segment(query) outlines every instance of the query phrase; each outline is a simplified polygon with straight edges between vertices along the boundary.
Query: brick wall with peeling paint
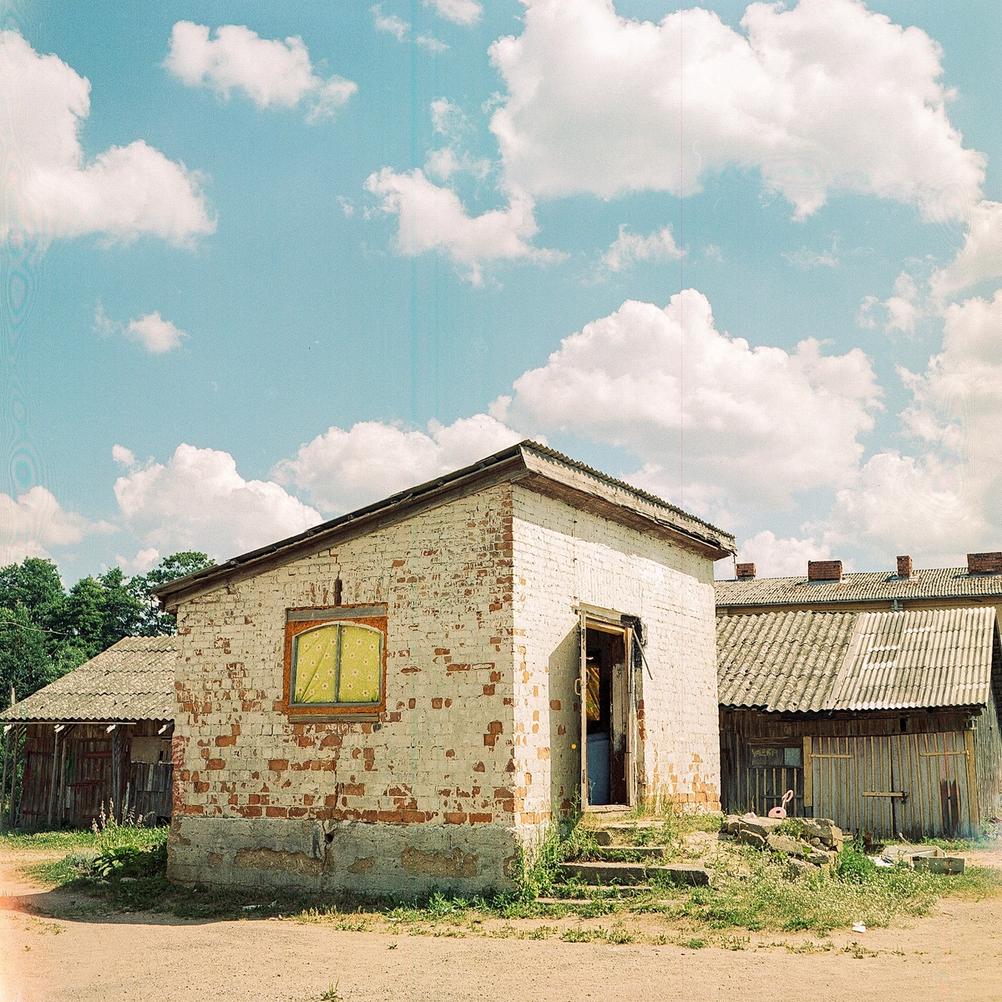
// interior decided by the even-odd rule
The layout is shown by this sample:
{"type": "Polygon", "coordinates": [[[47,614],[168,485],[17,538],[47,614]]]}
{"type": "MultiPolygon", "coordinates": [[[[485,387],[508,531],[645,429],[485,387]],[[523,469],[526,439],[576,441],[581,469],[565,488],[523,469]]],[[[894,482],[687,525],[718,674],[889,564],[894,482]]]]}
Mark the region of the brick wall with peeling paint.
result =
{"type": "Polygon", "coordinates": [[[641,795],[650,799],[672,797],[681,803],[719,810],[719,750],[712,562],[673,544],[516,486],[513,497],[516,768],[528,791],[519,820],[528,830],[549,818],[549,811],[573,810],[580,798],[580,740],[580,706],[573,689],[580,657],[576,605],[582,602],[642,618],[647,638],[645,653],[650,666],[639,676],[641,795]]]}
{"type": "Polygon", "coordinates": [[[512,778],[511,561],[511,487],[501,485],[190,600],[180,609],[179,710],[175,732],[176,818],[169,865],[175,879],[340,887],[373,892],[421,890],[439,882],[477,889],[506,883],[505,863],[515,854],[512,778]],[[387,709],[378,722],[291,722],[282,711],[284,617],[288,608],[331,605],[336,578],[342,579],[342,604],[387,603],[387,709]]]}
{"type": "Polygon", "coordinates": [[[175,725],[175,811],[168,866],[174,879],[401,895],[425,892],[439,885],[471,892],[512,885],[521,846],[536,840],[554,815],[574,804],[578,780],[578,714],[573,688],[578,659],[576,603],[582,601],[641,616],[649,634],[647,653],[655,678],[643,678],[644,791],[715,807],[719,782],[712,565],[704,557],[507,483],[411,517],[405,521],[191,599],[180,609],[179,712],[175,725]],[[292,722],[281,709],[285,610],[331,604],[337,578],[341,578],[343,605],[387,603],[387,705],[378,722],[292,722]]]}

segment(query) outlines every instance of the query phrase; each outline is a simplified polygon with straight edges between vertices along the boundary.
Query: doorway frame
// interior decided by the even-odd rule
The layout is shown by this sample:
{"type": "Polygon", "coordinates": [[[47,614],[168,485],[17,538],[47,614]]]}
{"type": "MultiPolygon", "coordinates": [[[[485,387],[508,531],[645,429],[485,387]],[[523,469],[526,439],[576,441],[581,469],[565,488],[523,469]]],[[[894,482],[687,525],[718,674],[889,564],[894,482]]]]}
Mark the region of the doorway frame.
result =
{"type": "MultiPolygon", "coordinates": [[[[617,812],[631,809],[637,804],[637,689],[633,650],[633,617],[610,609],[580,603],[576,608],[579,619],[579,649],[578,670],[574,690],[579,702],[580,800],[582,812],[617,812]],[[587,701],[585,697],[587,682],[587,630],[607,633],[621,637],[624,645],[624,677],[621,698],[625,697],[627,706],[626,721],[626,746],[623,763],[625,775],[626,803],[591,805],[589,799],[587,748],[587,701]]],[[[615,699],[615,689],[610,697],[615,699]]]]}

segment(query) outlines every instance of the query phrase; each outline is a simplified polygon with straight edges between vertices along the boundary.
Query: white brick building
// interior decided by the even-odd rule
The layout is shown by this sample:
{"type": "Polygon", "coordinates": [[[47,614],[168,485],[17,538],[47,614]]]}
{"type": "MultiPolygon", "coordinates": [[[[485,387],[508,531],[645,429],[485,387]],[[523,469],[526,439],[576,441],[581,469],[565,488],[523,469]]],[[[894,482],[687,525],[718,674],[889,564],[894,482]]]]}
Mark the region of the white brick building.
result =
{"type": "Polygon", "coordinates": [[[174,739],[175,799],[169,870],[176,880],[258,885],[268,883],[375,894],[418,894],[438,885],[470,891],[511,886],[523,855],[554,820],[580,809],[664,798],[709,808],[719,807],[719,759],[712,562],[734,551],[731,536],[667,504],[533,443],[522,443],[462,470],[163,588],[160,598],[179,618],[178,702],[174,739]]]}

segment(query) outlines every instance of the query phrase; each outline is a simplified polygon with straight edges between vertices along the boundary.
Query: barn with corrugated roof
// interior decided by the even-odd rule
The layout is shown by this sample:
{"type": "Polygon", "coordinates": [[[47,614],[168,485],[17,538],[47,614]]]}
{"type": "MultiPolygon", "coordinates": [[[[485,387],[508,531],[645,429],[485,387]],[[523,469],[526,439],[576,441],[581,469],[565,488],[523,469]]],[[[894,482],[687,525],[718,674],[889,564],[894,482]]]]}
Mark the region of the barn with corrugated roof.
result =
{"type": "Polygon", "coordinates": [[[86,827],[103,811],[120,819],[126,811],[153,824],[170,819],[172,799],[172,765],[171,744],[175,711],[174,671],[177,654],[177,637],[125,637],[103,652],[1,713],[0,719],[5,735],[3,760],[0,764],[0,803],[9,803],[8,826],[25,828],[86,827]]]}
{"type": "Polygon", "coordinates": [[[723,807],[730,812],[767,814],[792,789],[791,815],[830,818],[847,830],[875,837],[970,836],[1002,814],[1002,746],[998,707],[1002,675],[998,615],[1002,592],[1002,554],[972,554],[967,567],[914,572],[909,557],[899,558],[898,574],[842,574],[839,561],[812,562],[807,577],[754,580],[754,570],[737,580],[717,583],[717,639],[723,807]]]}

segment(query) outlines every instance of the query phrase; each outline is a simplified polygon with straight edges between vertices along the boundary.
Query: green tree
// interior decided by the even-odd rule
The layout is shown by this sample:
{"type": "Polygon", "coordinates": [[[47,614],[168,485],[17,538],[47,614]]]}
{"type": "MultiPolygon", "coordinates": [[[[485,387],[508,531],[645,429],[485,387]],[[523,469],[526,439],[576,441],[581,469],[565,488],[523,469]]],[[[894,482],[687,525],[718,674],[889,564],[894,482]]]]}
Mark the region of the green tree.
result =
{"type": "Polygon", "coordinates": [[[48,648],[48,636],[33,623],[30,613],[22,606],[0,610],[0,707],[7,708],[12,687],[18,701],[57,678],[57,670],[48,648]]]}
{"type": "Polygon", "coordinates": [[[129,635],[162,635],[176,631],[176,618],[163,612],[153,594],[162,584],[213,565],[206,554],[187,550],[167,556],[147,574],[127,579],[119,567],[113,568],[98,576],[87,576],[65,591],[55,564],[48,560],[32,558],[0,568],[0,706],[6,707],[12,684],[19,700],[129,635]]]}
{"type": "Polygon", "coordinates": [[[27,558],[21,563],[0,567],[0,706],[7,707],[12,685],[19,700],[57,677],[66,660],[62,653],[62,638],[58,625],[66,596],[56,565],[47,559],[27,558]]]}
{"type": "Polygon", "coordinates": [[[27,558],[20,564],[13,564],[0,568],[0,609],[11,609],[22,607],[36,617],[51,617],[56,614],[65,596],[63,587],[56,565],[50,560],[38,558],[27,558]]]}
{"type": "Polygon", "coordinates": [[[137,633],[147,636],[173,634],[176,630],[176,618],[162,610],[154,594],[156,589],[169,582],[212,566],[213,562],[206,553],[196,551],[182,551],[163,558],[160,563],[145,575],[132,577],[130,586],[141,601],[143,607],[141,619],[136,629],[137,633]]]}

